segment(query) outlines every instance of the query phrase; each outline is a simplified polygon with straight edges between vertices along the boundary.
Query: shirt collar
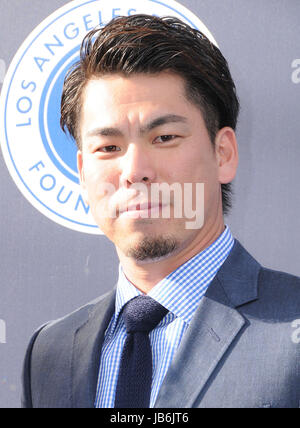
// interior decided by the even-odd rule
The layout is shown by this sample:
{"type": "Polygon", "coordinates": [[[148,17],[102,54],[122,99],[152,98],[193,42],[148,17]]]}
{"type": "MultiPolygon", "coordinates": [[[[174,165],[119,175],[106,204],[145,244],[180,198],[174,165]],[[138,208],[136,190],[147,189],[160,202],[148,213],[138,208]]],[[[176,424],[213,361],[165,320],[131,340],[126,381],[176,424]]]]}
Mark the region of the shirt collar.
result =
{"type": "MultiPolygon", "coordinates": [[[[189,324],[201,299],[205,293],[209,285],[219,269],[226,259],[235,242],[228,226],[226,226],[222,234],[208,247],[180,266],[152,288],[148,295],[165,307],[177,317],[179,317],[185,322],[189,324]]],[[[115,328],[119,315],[123,307],[129,300],[142,294],[126,277],[120,264],[119,266],[119,277],[117,289],[114,320],[111,332],[115,328]]]]}

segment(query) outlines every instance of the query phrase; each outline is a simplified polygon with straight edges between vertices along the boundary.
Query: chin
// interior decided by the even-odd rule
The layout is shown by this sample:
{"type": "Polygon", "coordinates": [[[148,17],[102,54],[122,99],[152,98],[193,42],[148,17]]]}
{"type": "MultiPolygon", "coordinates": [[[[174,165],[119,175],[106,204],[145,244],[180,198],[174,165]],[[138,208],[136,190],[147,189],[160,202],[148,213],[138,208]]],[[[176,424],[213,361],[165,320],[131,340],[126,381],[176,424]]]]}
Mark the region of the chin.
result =
{"type": "Polygon", "coordinates": [[[167,258],[171,256],[177,250],[178,246],[178,242],[174,237],[166,236],[161,236],[151,237],[147,236],[134,245],[129,245],[123,252],[126,257],[134,259],[137,263],[141,264],[150,263],[156,262],[167,258]]]}

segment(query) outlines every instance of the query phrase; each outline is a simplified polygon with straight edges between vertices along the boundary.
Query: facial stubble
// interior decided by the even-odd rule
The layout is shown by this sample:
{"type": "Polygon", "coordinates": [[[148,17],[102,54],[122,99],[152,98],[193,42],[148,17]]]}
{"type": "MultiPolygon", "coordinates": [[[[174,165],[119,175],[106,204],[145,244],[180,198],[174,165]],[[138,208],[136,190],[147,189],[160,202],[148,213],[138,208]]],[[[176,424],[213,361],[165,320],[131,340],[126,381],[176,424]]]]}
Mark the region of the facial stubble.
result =
{"type": "Polygon", "coordinates": [[[140,262],[145,261],[153,262],[166,257],[171,254],[175,252],[178,247],[178,243],[177,240],[171,237],[154,237],[156,238],[148,237],[144,237],[139,243],[132,247],[127,250],[126,256],[132,258],[136,261],[140,262]]]}

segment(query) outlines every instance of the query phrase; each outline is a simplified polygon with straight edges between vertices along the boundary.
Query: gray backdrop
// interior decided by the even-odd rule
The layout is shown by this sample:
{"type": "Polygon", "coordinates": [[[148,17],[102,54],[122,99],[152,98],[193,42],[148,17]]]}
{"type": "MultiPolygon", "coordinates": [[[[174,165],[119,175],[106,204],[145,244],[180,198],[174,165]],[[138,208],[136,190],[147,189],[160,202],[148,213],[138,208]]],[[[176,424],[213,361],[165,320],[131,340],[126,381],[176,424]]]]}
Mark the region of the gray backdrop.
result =
{"type": "MultiPolygon", "coordinates": [[[[299,193],[300,123],[299,119],[300,75],[300,0],[181,0],[180,2],[199,16],[216,38],[223,53],[228,60],[236,83],[242,108],[238,128],[240,163],[234,186],[235,193],[233,210],[226,219],[234,234],[261,263],[269,267],[299,275],[299,218],[300,200],[299,193]]],[[[19,407],[21,368],[25,350],[31,335],[38,326],[48,320],[60,317],[108,290],[117,278],[118,263],[113,245],[103,236],[89,235],[67,229],[48,219],[27,202],[14,183],[0,153],[0,231],[1,235],[0,256],[1,287],[0,306],[0,328],[6,326],[5,343],[0,343],[0,407],[19,407]]],[[[3,74],[20,45],[31,31],[48,15],[68,1],[62,0],[0,0],[0,89],[3,79],[3,74]]]]}

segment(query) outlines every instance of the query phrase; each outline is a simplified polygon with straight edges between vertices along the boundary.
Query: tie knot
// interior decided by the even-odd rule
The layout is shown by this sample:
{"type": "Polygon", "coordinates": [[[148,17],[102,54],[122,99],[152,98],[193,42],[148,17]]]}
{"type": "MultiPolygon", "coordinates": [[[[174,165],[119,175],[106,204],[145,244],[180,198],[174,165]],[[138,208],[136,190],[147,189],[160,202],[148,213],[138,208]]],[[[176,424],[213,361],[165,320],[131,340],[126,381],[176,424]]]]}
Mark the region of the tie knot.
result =
{"type": "Polygon", "coordinates": [[[169,311],[149,296],[142,295],[132,299],[125,306],[122,313],[123,319],[125,323],[126,329],[128,333],[133,332],[149,332],[155,328],[167,312],[169,311]]]}

